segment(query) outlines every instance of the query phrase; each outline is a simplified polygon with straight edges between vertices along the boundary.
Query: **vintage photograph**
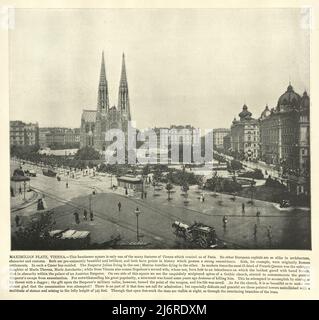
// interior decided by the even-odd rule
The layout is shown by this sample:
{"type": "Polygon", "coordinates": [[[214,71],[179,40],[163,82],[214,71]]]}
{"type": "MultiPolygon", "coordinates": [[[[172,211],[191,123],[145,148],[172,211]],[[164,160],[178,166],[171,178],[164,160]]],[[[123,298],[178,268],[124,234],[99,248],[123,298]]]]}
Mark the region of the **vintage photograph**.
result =
{"type": "Polygon", "coordinates": [[[230,9],[14,9],[9,32],[11,250],[176,249],[286,249],[311,250],[310,136],[310,9],[304,8],[230,9]]]}

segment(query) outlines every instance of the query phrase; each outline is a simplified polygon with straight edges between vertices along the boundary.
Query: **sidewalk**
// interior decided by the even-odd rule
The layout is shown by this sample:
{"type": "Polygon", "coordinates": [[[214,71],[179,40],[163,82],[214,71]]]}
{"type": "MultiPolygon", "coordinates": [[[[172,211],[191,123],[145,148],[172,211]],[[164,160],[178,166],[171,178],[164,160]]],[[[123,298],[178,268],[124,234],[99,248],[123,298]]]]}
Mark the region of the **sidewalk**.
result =
{"type": "Polygon", "coordinates": [[[38,196],[38,193],[32,190],[33,191],[26,192],[25,195],[25,200],[23,193],[21,194],[16,194],[15,197],[10,197],[11,212],[14,212],[22,209],[28,206],[33,204],[36,200],[38,196]]]}

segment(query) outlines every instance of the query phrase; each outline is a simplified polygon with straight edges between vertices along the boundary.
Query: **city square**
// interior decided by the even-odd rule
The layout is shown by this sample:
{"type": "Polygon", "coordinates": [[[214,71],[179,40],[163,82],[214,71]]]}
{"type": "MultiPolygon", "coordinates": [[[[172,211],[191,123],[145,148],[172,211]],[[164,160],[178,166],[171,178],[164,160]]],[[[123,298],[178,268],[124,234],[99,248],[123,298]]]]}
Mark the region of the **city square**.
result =
{"type": "Polygon", "coordinates": [[[28,16],[18,13],[16,17],[17,29],[12,35],[12,81],[10,115],[10,153],[11,245],[14,250],[147,249],[311,249],[310,130],[309,31],[294,28],[301,12],[292,9],[282,16],[275,11],[266,14],[258,11],[211,11],[191,10],[186,14],[147,10],[140,12],[144,19],[136,19],[136,12],[102,11],[85,12],[78,36],[60,36],[71,20],[78,24],[78,11],[68,17],[53,11],[47,12],[50,28],[59,40],[54,48],[42,43],[43,20],[37,11],[28,16]],[[21,54],[27,28],[35,29],[31,44],[24,48],[25,56],[21,54]],[[82,33],[86,36],[78,51],[71,45],[75,39],[82,39],[82,33]],[[269,28],[260,28],[251,23],[256,17],[269,28]],[[38,55],[52,62],[38,66],[38,55]],[[158,19],[167,29],[164,33],[153,21],[158,19]],[[20,73],[30,75],[30,81],[21,80],[20,73]],[[57,59],[62,47],[69,54],[57,59]],[[33,49],[39,43],[44,44],[36,55],[33,49]],[[267,45],[274,41],[278,44],[272,48],[267,45]]]}
{"type": "MultiPolygon", "coordinates": [[[[280,209],[276,204],[258,200],[254,200],[254,204],[249,204],[249,198],[237,197],[233,199],[232,195],[205,191],[199,191],[196,185],[190,187],[188,198],[189,202],[186,206],[179,186],[174,186],[171,200],[167,201],[167,193],[165,188],[156,192],[151,184],[145,186],[147,197],[142,199],[141,192],[131,192],[126,196],[124,188],[112,189],[112,185],[116,184],[116,178],[109,175],[90,175],[73,179],[63,175],[61,181],[54,178],[42,175],[41,168],[26,163],[23,167],[36,169],[37,176],[30,179],[30,187],[37,195],[36,199],[44,198],[47,210],[52,209],[55,222],[54,228],[61,230],[68,228],[75,230],[85,230],[90,232],[92,243],[100,244],[105,243],[120,236],[120,240],[113,244],[113,248],[152,248],[156,249],[199,248],[199,246],[190,245],[185,239],[179,238],[173,232],[172,225],[173,221],[180,221],[190,225],[196,220],[215,228],[218,238],[224,242],[227,248],[244,249],[302,249],[310,246],[310,236],[308,232],[310,224],[310,210],[306,208],[280,209]],[[83,215],[83,209],[89,210],[90,196],[92,200],[92,204],[94,215],[94,221],[85,221],[83,215]],[[137,225],[135,211],[137,207],[140,211],[139,222],[139,230],[140,238],[137,242],[137,225]],[[80,223],[76,223],[73,212],[79,212],[80,223]],[[222,220],[225,215],[229,218],[225,228],[222,220]],[[267,232],[269,225],[272,230],[272,236],[270,240],[267,232]],[[206,197],[204,203],[199,199],[202,194],[206,197]],[[245,212],[242,211],[242,203],[245,203],[245,212]],[[120,201],[122,210],[117,209],[120,201]],[[258,231],[254,234],[255,225],[258,231]],[[64,185],[68,180],[68,188],[64,185]],[[256,216],[258,209],[261,214],[256,216]],[[93,189],[96,193],[92,196],[93,189]]],[[[37,202],[34,198],[30,201],[13,208],[11,219],[13,233],[17,228],[14,221],[16,214],[20,216],[22,222],[31,218],[37,211],[37,202]]],[[[24,196],[20,194],[21,201],[24,196]]]]}

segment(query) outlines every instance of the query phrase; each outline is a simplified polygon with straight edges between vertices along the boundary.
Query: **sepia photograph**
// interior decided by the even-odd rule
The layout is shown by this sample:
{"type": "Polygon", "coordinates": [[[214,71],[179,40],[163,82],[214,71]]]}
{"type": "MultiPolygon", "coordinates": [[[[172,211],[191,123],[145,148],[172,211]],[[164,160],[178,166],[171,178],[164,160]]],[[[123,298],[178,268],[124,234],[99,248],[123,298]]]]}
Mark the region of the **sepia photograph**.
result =
{"type": "Polygon", "coordinates": [[[30,9],[16,8],[12,14],[9,33],[10,190],[11,220],[11,250],[19,250],[194,249],[311,250],[310,125],[310,8],[144,9],[30,9]]]}

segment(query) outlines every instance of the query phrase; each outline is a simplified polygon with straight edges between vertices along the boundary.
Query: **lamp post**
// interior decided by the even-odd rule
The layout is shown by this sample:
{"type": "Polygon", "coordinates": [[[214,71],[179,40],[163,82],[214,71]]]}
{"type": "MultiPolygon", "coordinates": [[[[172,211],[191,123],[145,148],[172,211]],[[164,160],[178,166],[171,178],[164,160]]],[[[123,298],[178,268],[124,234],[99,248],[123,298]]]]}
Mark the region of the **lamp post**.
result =
{"type": "Polygon", "coordinates": [[[25,201],[26,197],[25,199],[26,187],[26,181],[23,182],[24,188],[24,198],[23,198],[25,201]]]}
{"type": "Polygon", "coordinates": [[[137,227],[136,232],[137,238],[137,242],[139,242],[139,229],[138,218],[141,212],[138,207],[137,207],[135,211],[135,213],[137,220],[137,227]]]}
{"type": "Polygon", "coordinates": [[[90,194],[89,197],[89,211],[90,219],[92,222],[93,218],[93,205],[92,198],[92,194],[90,194]]]}
{"type": "Polygon", "coordinates": [[[146,187],[144,185],[145,177],[142,173],[142,188],[141,197],[143,200],[145,193],[144,188],[146,187]]]}

